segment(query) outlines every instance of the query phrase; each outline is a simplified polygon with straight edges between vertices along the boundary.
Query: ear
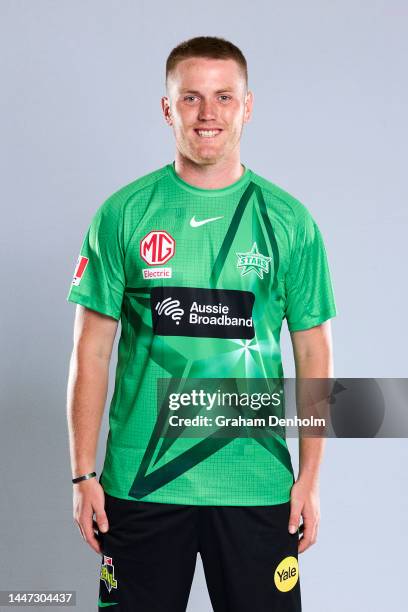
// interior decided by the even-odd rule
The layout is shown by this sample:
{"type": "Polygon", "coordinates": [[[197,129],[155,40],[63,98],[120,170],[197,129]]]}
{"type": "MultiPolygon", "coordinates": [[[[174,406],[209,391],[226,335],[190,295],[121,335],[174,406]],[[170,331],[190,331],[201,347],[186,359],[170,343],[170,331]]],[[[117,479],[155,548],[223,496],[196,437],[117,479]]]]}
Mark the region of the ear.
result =
{"type": "Polygon", "coordinates": [[[249,90],[246,94],[245,99],[244,121],[244,123],[246,123],[250,121],[252,115],[254,98],[253,92],[249,90]]]}
{"type": "Polygon", "coordinates": [[[172,119],[170,105],[170,101],[168,97],[164,95],[161,99],[161,104],[164,117],[168,125],[171,126],[173,125],[172,119]]]}

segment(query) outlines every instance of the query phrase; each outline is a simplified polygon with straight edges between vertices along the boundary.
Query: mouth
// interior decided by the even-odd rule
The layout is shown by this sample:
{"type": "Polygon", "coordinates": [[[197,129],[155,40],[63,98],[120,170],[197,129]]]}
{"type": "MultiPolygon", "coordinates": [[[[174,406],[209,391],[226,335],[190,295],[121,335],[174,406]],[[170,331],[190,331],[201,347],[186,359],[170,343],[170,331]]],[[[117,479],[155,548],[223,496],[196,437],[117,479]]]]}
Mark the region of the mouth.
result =
{"type": "Polygon", "coordinates": [[[201,138],[215,138],[224,130],[216,128],[215,128],[213,129],[194,129],[195,133],[201,138]]]}

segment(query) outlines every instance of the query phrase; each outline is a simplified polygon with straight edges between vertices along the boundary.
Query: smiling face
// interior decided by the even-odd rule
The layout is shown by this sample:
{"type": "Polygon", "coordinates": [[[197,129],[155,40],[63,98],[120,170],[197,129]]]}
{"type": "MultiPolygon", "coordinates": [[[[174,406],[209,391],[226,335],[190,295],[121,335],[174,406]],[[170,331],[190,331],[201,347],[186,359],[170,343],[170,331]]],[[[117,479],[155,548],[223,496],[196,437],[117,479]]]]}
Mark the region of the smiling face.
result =
{"type": "Polygon", "coordinates": [[[232,59],[215,59],[200,57],[194,57],[180,61],[168,78],[168,96],[162,97],[162,107],[167,123],[173,127],[177,147],[181,155],[199,165],[209,165],[227,161],[239,153],[239,144],[244,123],[250,120],[253,98],[252,93],[247,91],[244,77],[237,62],[232,59]]]}

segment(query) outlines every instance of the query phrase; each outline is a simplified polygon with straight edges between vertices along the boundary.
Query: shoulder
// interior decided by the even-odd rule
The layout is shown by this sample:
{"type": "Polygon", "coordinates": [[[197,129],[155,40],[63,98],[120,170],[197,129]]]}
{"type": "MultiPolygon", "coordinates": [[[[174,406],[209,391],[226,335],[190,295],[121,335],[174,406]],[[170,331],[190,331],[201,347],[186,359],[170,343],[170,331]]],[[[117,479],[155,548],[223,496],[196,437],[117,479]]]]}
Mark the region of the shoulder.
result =
{"type": "Polygon", "coordinates": [[[251,171],[252,175],[252,180],[261,190],[268,211],[276,211],[279,213],[286,213],[289,221],[293,224],[298,225],[313,224],[314,222],[312,215],[306,205],[296,197],[281,187],[269,180],[251,171]]]}
{"type": "Polygon", "coordinates": [[[134,202],[140,196],[143,200],[143,195],[149,197],[150,193],[154,189],[156,184],[167,176],[166,165],[156,170],[146,174],[121,187],[112,193],[100,206],[95,215],[111,216],[116,217],[121,216],[128,204],[134,202]]]}

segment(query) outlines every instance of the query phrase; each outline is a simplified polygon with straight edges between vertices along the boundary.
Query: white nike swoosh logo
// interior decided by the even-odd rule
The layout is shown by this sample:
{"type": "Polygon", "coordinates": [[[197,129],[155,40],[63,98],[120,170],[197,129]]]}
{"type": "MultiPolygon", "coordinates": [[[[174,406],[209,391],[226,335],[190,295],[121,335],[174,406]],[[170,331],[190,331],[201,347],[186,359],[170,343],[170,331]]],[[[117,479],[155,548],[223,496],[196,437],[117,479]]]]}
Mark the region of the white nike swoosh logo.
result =
{"type": "Polygon", "coordinates": [[[198,227],[207,223],[210,222],[223,218],[223,216],[213,217],[215,218],[210,218],[199,221],[198,222],[195,218],[195,216],[193,216],[190,221],[190,226],[193,227],[198,227]]]}

